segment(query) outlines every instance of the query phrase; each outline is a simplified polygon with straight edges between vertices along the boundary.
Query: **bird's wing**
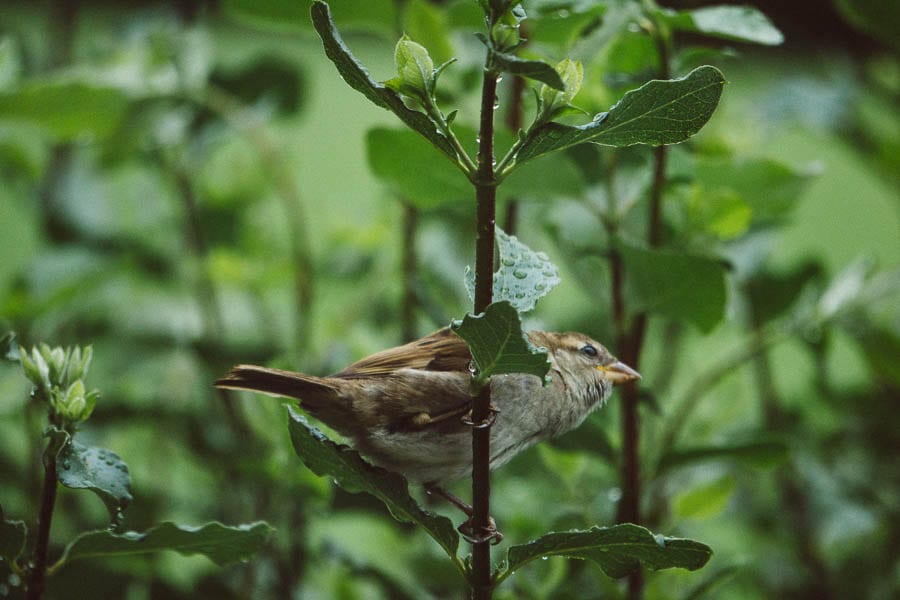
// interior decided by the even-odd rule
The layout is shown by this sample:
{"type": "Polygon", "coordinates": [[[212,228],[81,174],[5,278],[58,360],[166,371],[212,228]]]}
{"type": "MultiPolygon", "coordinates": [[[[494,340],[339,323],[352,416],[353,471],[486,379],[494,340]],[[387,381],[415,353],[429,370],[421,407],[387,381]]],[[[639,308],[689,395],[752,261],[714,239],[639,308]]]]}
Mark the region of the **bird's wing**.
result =
{"type": "Polygon", "coordinates": [[[376,353],[349,366],[332,376],[336,379],[380,381],[368,387],[377,402],[366,405],[373,412],[368,417],[369,421],[394,431],[415,430],[437,427],[451,431],[464,428],[457,418],[468,411],[472,399],[468,391],[470,354],[466,343],[447,327],[416,341],[376,353]]]}
{"type": "Polygon", "coordinates": [[[467,373],[471,359],[469,350],[464,340],[455,334],[448,328],[444,328],[425,337],[401,346],[381,351],[352,364],[333,376],[337,378],[348,379],[375,377],[382,375],[390,375],[401,369],[413,369],[427,371],[460,372],[467,373]]]}

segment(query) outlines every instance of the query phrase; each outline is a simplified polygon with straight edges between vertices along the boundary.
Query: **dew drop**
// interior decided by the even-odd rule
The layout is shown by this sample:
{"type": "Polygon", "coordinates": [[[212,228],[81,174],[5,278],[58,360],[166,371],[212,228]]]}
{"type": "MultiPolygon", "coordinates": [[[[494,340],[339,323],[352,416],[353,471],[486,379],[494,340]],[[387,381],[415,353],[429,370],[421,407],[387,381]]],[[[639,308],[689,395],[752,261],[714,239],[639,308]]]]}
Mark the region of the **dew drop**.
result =
{"type": "Polygon", "coordinates": [[[546,270],[541,273],[546,277],[555,277],[556,275],[553,271],[547,270],[546,270]]]}
{"type": "Polygon", "coordinates": [[[524,271],[520,269],[517,269],[513,271],[513,275],[518,279],[523,279],[527,278],[528,274],[524,271]]]}
{"type": "Polygon", "coordinates": [[[549,257],[546,253],[542,252],[536,252],[536,257],[542,261],[548,261],[549,257]]]}
{"type": "Polygon", "coordinates": [[[64,470],[68,470],[71,468],[71,464],[69,460],[64,460],[62,464],[62,466],[64,470]]]}
{"type": "Polygon", "coordinates": [[[535,284],[535,289],[538,291],[543,291],[545,288],[546,290],[546,285],[544,283],[540,283],[540,282],[535,284]]]}
{"type": "Polygon", "coordinates": [[[112,466],[115,464],[113,460],[111,458],[107,457],[104,461],[107,466],[112,466]]]}
{"type": "Polygon", "coordinates": [[[515,298],[518,299],[523,299],[525,298],[525,294],[522,292],[518,292],[515,294],[515,298]]]}
{"type": "Polygon", "coordinates": [[[512,266],[516,264],[516,261],[512,258],[508,257],[504,257],[501,262],[505,266],[512,266]]]}
{"type": "Polygon", "coordinates": [[[500,104],[499,101],[495,101],[494,105],[493,103],[493,108],[494,110],[498,110],[500,108],[500,104]]]}

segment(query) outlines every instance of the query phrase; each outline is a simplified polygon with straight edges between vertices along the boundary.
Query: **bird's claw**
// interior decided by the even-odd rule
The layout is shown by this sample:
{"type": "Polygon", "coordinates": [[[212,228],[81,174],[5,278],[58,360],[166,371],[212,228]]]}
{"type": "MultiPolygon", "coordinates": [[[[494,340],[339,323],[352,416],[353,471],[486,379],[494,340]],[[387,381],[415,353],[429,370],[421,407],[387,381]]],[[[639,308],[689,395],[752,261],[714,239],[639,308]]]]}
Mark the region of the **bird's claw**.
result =
{"type": "Polygon", "coordinates": [[[464,414],[460,419],[462,423],[475,429],[483,429],[491,427],[493,424],[499,411],[497,407],[492,404],[490,404],[488,408],[488,413],[485,419],[477,423],[473,421],[471,408],[466,414],[464,414]]]}
{"type": "Polygon", "coordinates": [[[472,522],[472,517],[457,527],[460,533],[469,543],[474,544],[489,542],[493,545],[499,544],[503,539],[503,535],[497,528],[495,520],[491,517],[488,517],[488,526],[482,527],[476,532],[472,522]]]}

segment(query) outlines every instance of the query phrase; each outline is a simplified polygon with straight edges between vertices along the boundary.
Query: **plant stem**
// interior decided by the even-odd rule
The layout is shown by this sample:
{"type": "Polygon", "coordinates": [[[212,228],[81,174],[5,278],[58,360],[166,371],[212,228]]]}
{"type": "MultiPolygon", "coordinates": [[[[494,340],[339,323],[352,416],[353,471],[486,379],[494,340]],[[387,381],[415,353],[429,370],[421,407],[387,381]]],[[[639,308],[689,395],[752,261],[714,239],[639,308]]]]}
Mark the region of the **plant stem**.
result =
{"type": "Polygon", "coordinates": [[[418,211],[416,207],[407,201],[403,201],[404,224],[403,231],[403,290],[402,313],[402,334],[404,343],[416,339],[416,310],[418,305],[417,286],[417,261],[416,234],[418,227],[418,211]]]}
{"type": "MultiPolygon", "coordinates": [[[[496,198],[496,186],[494,178],[493,118],[498,75],[486,69],[483,76],[476,183],[477,218],[476,227],[475,291],[474,310],[476,314],[484,312],[492,301],[496,198]]],[[[476,426],[472,431],[473,466],[472,477],[473,512],[471,526],[476,536],[491,530],[490,503],[490,426],[479,426],[488,422],[490,416],[491,390],[489,384],[482,387],[477,397],[473,399],[472,421],[476,426]]],[[[472,597],[476,599],[488,599],[492,596],[490,549],[492,539],[488,537],[473,542],[472,567],[472,597]]]]}
{"type": "Polygon", "coordinates": [[[44,597],[45,585],[45,577],[47,569],[49,548],[49,539],[58,486],[57,455],[59,450],[52,439],[44,455],[44,478],[40,510],[37,523],[37,534],[33,565],[27,592],[27,600],[38,600],[44,597]]]}
{"type": "MultiPolygon", "coordinates": [[[[637,382],[631,382],[622,387],[622,434],[623,438],[622,483],[622,496],[617,513],[617,521],[641,524],[641,483],[639,393],[637,382]]],[[[639,369],[640,356],[647,326],[647,313],[636,314],[629,330],[625,334],[625,309],[622,297],[623,271],[620,256],[614,251],[612,260],[614,307],[618,301],[617,336],[622,359],[633,368],[639,369]]],[[[666,181],[668,150],[666,146],[660,146],[654,149],[653,160],[653,179],[649,197],[647,241],[650,247],[659,247],[662,243],[662,202],[666,181]]],[[[670,77],[670,36],[668,31],[660,28],[659,24],[655,23],[650,31],[658,50],[660,70],[658,75],[662,80],[670,77]]],[[[629,575],[627,583],[629,600],[638,600],[643,597],[643,573],[639,570],[629,575]]]]}

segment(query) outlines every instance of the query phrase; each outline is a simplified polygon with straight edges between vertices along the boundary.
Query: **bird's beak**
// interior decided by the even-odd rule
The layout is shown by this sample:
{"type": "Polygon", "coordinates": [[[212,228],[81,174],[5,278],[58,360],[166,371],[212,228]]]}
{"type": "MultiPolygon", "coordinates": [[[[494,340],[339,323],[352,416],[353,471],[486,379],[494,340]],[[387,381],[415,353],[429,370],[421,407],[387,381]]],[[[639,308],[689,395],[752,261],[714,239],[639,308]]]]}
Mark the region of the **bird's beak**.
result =
{"type": "Polygon", "coordinates": [[[617,385],[640,379],[641,375],[635,370],[621,362],[616,361],[607,365],[599,365],[595,368],[604,373],[604,376],[615,385],[617,385]]]}

